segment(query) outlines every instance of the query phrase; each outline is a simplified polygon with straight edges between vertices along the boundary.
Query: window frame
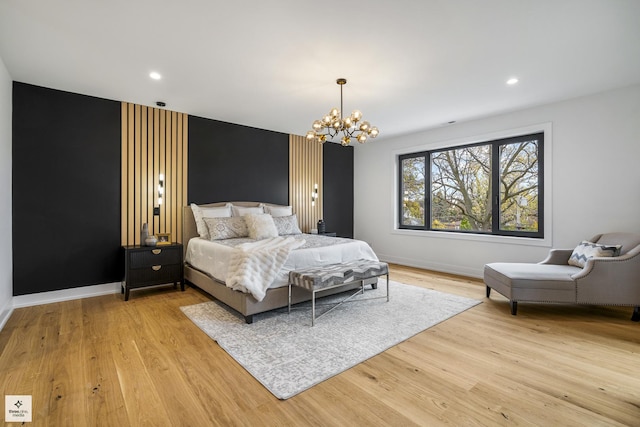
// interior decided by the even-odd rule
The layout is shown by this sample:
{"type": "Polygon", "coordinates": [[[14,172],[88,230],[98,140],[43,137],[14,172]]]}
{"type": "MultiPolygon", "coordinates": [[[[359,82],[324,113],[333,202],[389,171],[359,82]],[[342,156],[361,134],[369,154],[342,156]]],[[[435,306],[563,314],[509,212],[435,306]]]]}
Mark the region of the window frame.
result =
{"type": "Polygon", "coordinates": [[[545,165],[549,160],[545,157],[546,136],[547,130],[538,128],[534,131],[528,130],[515,134],[490,137],[481,141],[445,144],[424,150],[396,154],[397,164],[396,178],[397,180],[396,213],[395,229],[399,231],[412,231],[460,235],[491,236],[518,237],[518,239],[529,238],[539,241],[548,241],[545,237],[546,226],[545,189],[545,165]],[[492,219],[491,231],[442,229],[432,228],[433,222],[431,209],[432,199],[432,154],[441,152],[487,145],[491,146],[491,163],[492,185],[491,193],[492,219]],[[538,170],[537,174],[538,182],[538,230],[534,232],[518,230],[500,230],[500,214],[494,215],[495,210],[500,211],[500,178],[500,146],[533,140],[538,140],[538,151],[537,156],[538,170]],[[403,160],[417,157],[424,157],[425,171],[424,225],[406,225],[402,223],[403,219],[404,196],[403,189],[403,160]]]}

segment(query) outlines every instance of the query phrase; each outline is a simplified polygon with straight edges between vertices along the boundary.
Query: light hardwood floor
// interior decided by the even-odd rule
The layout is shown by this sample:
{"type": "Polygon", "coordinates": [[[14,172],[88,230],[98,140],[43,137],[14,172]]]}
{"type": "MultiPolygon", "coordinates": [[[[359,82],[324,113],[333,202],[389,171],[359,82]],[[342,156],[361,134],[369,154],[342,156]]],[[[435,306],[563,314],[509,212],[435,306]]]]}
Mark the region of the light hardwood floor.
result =
{"type": "Polygon", "coordinates": [[[507,300],[495,293],[487,301],[482,281],[393,265],[390,272],[393,280],[482,300],[482,304],[431,328],[377,356],[286,401],[278,400],[182,314],[178,307],[208,301],[208,296],[189,286],[185,292],[161,288],[133,292],[130,301],[124,302],[119,294],[16,309],[0,334],[0,382],[3,394],[32,394],[35,426],[190,426],[241,425],[297,426],[522,425],[553,426],[640,425],[640,324],[630,321],[631,308],[519,304],[518,316],[510,316],[507,300]]]}

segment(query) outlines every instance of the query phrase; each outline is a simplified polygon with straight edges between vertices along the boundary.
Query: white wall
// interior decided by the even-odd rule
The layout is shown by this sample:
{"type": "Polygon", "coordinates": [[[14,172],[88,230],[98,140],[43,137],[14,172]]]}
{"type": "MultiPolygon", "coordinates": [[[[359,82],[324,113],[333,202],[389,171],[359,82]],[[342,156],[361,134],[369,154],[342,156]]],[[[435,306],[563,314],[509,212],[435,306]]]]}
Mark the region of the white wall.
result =
{"type": "Polygon", "coordinates": [[[540,261],[545,257],[550,246],[557,248],[572,248],[583,239],[587,239],[600,232],[615,231],[640,232],[640,85],[515,112],[389,139],[379,139],[355,148],[355,236],[370,243],[381,259],[396,263],[477,277],[481,277],[484,263],[502,261],[540,261]],[[447,141],[462,140],[474,141],[474,137],[519,128],[524,128],[551,122],[551,180],[545,183],[545,189],[551,192],[551,233],[547,233],[548,245],[524,244],[511,238],[460,239],[434,232],[407,235],[394,230],[394,211],[397,207],[395,160],[396,155],[413,147],[435,146],[447,141]]]}
{"type": "Polygon", "coordinates": [[[12,80],[1,58],[0,59],[0,329],[4,324],[11,312],[12,304],[12,212],[12,187],[11,183],[12,169],[12,80]]]}

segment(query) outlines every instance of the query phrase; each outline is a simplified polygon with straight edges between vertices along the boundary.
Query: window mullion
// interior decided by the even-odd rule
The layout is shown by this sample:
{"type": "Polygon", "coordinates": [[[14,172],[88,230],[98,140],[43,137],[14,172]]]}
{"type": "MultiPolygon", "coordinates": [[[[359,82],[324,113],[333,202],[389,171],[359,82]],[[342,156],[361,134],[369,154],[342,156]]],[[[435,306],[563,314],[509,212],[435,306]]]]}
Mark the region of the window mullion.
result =
{"type": "Polygon", "coordinates": [[[492,222],[492,233],[498,233],[500,228],[500,144],[495,142],[491,144],[492,148],[491,159],[491,202],[492,210],[491,214],[492,222]]]}
{"type": "Polygon", "coordinates": [[[431,173],[432,169],[431,162],[431,152],[427,152],[425,155],[425,174],[424,172],[425,180],[425,198],[424,202],[425,210],[425,223],[424,225],[426,230],[432,230],[433,216],[431,210],[432,202],[431,204],[432,196],[432,177],[431,173]]]}

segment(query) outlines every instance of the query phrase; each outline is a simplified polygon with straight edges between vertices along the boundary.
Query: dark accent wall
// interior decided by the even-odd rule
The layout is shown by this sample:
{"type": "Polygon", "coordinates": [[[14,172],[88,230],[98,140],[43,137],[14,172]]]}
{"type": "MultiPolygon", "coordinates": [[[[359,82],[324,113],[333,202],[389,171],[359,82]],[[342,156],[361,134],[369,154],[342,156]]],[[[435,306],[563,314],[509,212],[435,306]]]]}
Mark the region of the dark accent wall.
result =
{"type": "Polygon", "coordinates": [[[289,159],[289,136],[286,134],[197,117],[189,116],[188,128],[189,132],[188,203],[203,203],[225,201],[258,201],[287,205],[288,201],[289,159]]]}
{"type": "Polygon", "coordinates": [[[13,296],[119,281],[124,277],[120,248],[120,102],[112,101],[15,82],[13,88],[13,194],[13,296]]]}
{"type": "Polygon", "coordinates": [[[338,236],[353,238],[354,196],[354,148],[350,146],[344,147],[340,144],[330,143],[324,143],[323,148],[323,203],[324,219],[327,231],[335,231],[338,236]]]}
{"type": "MultiPolygon", "coordinates": [[[[124,269],[120,245],[121,233],[121,103],[22,83],[13,82],[12,196],[13,236],[13,296],[122,281],[124,269]]],[[[198,203],[229,200],[247,200],[289,204],[289,136],[285,134],[202,118],[189,116],[188,201],[198,203]]],[[[353,148],[326,143],[323,149],[324,163],[324,217],[329,231],[336,231],[340,236],[353,237],[353,148]]]]}

